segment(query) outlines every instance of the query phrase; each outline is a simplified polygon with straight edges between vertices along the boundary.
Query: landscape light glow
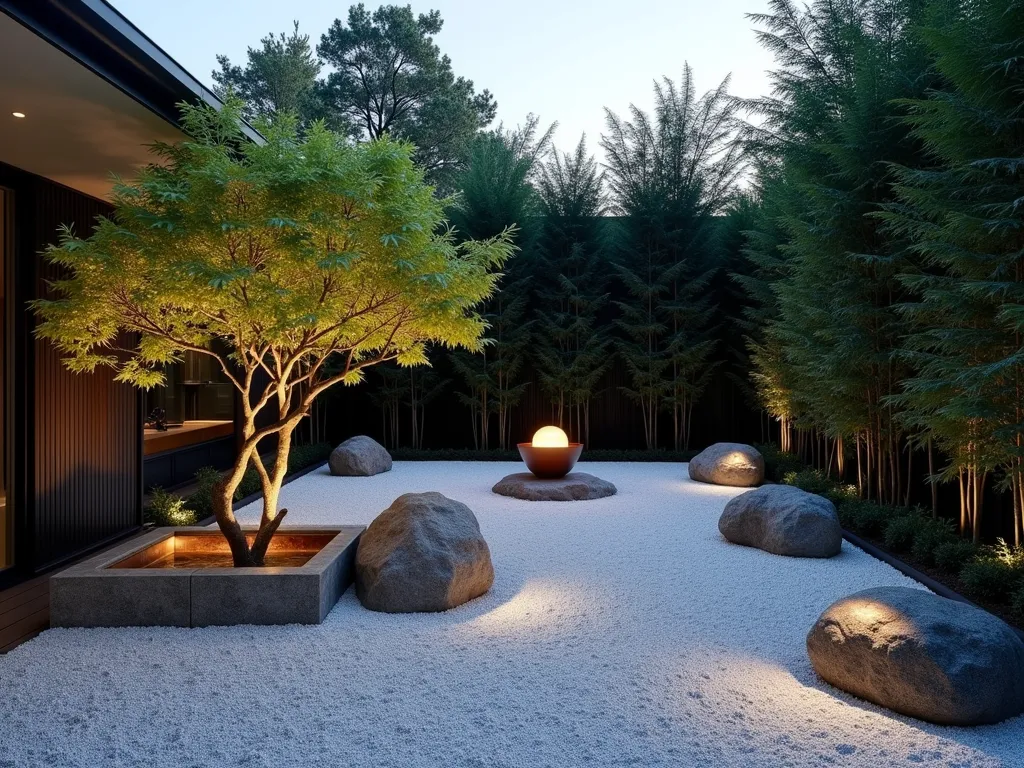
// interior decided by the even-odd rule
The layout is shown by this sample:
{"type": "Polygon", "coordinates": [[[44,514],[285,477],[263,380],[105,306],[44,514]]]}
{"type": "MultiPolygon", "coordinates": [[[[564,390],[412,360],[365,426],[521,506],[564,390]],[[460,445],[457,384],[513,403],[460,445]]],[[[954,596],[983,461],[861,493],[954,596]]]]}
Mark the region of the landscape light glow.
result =
{"type": "Polygon", "coordinates": [[[27,116],[25,114],[21,112],[15,111],[16,112],[12,112],[12,116],[19,119],[24,118],[27,116]]]}
{"type": "Polygon", "coordinates": [[[583,448],[582,443],[571,443],[563,430],[556,426],[546,426],[536,431],[530,443],[521,443],[517,444],[520,455],[530,471],[537,477],[551,479],[564,477],[573,467],[578,459],[583,448]]]}
{"type": "Polygon", "coordinates": [[[545,426],[538,430],[534,435],[532,441],[532,446],[536,447],[553,448],[565,448],[569,446],[569,441],[565,432],[557,426],[545,426]]]}

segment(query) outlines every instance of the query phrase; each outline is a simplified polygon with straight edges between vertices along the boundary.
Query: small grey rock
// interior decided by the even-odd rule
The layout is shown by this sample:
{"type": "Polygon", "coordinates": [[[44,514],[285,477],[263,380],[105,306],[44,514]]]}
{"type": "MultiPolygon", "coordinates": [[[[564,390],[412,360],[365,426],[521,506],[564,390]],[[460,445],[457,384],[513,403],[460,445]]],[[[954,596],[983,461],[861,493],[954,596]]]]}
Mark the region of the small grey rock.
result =
{"type": "Polygon", "coordinates": [[[345,441],[332,451],[328,462],[331,474],[341,476],[369,476],[392,470],[392,458],[386,449],[370,437],[359,435],[345,441]]]}
{"type": "Polygon", "coordinates": [[[758,548],[771,553],[788,556],[826,558],[841,552],[842,530],[835,507],[828,499],[788,485],[768,485],[739,495],[728,502],[719,520],[719,530],[725,538],[734,543],[758,548]]]}
{"type": "Polygon", "coordinates": [[[356,556],[355,573],[356,593],[363,605],[372,610],[395,613],[410,612],[444,611],[462,604],[487,592],[493,583],[494,573],[488,546],[482,536],[476,517],[466,505],[435,492],[405,494],[397,499],[371,523],[361,537],[356,556]]]}
{"type": "Polygon", "coordinates": [[[842,598],[825,610],[807,636],[807,650],[814,669],[823,680],[854,695],[900,713],[939,724],[963,726],[996,723],[1024,711],[1024,643],[1005,622],[979,608],[909,587],[876,587],[842,598]]]}
{"type": "Polygon", "coordinates": [[[617,491],[615,485],[587,473],[574,472],[558,479],[542,479],[528,472],[508,475],[493,486],[492,491],[498,494],[531,501],[570,501],[595,499],[614,495],[617,491]]]}
{"type": "Polygon", "coordinates": [[[688,473],[692,480],[712,484],[739,487],[754,487],[764,482],[765,466],[763,457],[758,450],[749,445],[736,443],[715,443],[704,450],[688,462],[688,473]]]}

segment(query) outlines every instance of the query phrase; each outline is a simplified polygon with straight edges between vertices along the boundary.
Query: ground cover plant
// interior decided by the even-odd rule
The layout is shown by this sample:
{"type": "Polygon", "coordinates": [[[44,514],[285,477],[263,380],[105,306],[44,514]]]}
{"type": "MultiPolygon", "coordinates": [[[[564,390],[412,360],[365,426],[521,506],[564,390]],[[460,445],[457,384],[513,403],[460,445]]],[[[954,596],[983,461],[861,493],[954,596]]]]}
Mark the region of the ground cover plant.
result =
{"type": "MultiPolygon", "coordinates": [[[[217,487],[222,478],[222,473],[212,467],[204,467],[195,472],[194,487],[189,493],[183,495],[157,487],[151,488],[149,501],[144,510],[144,521],[159,526],[171,526],[194,525],[214,515],[214,499],[217,487]]],[[[306,468],[320,464],[326,461],[332,449],[330,443],[292,445],[289,453],[287,477],[306,468]]],[[[240,501],[262,490],[259,474],[250,467],[235,492],[234,501],[240,501]]]]}
{"type": "Polygon", "coordinates": [[[782,456],[775,451],[773,477],[780,481],[829,498],[836,506],[843,527],[892,553],[1007,619],[1024,629],[1024,549],[1011,546],[1001,539],[993,546],[980,545],[959,536],[954,521],[932,517],[928,510],[918,507],[886,505],[860,498],[855,486],[841,483],[818,470],[809,468],[794,469],[793,464],[802,463],[796,455],[782,456]]]}

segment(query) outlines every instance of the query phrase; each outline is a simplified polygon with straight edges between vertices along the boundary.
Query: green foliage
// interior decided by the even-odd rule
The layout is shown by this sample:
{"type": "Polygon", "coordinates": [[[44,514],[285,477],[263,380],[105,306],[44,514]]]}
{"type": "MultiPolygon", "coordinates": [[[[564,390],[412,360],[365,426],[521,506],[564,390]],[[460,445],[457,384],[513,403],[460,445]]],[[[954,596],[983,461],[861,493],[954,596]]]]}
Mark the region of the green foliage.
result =
{"type": "Polygon", "coordinates": [[[1024,624],[1024,585],[1021,585],[1013,594],[1011,598],[1010,609],[1010,614],[1013,619],[1020,624],[1024,624]]]}
{"type": "Polygon", "coordinates": [[[819,470],[809,469],[803,469],[797,472],[789,472],[784,475],[783,483],[795,486],[809,493],[824,495],[833,490],[836,485],[834,481],[819,470]]]}
{"type": "Polygon", "coordinates": [[[899,515],[900,509],[881,505],[873,501],[861,500],[851,500],[839,505],[837,509],[843,527],[858,534],[870,537],[881,537],[892,519],[899,515]]]}
{"type": "Polygon", "coordinates": [[[960,539],[944,541],[937,545],[933,552],[933,561],[937,567],[950,574],[959,574],[965,565],[975,559],[978,549],[972,542],[960,539]]]}
{"type": "Polygon", "coordinates": [[[953,524],[944,520],[921,517],[914,538],[910,551],[912,556],[918,561],[926,565],[937,564],[936,552],[940,546],[955,544],[961,541],[957,536],[953,524]]]}
{"type": "Polygon", "coordinates": [[[198,518],[204,519],[214,515],[214,500],[215,486],[222,478],[221,473],[212,467],[202,467],[194,475],[196,487],[188,499],[189,506],[195,510],[198,518]]]}
{"type": "Polygon", "coordinates": [[[605,204],[601,177],[594,157],[587,154],[585,139],[581,139],[573,155],[555,152],[543,167],[539,187],[544,217],[538,243],[539,259],[535,272],[544,278],[535,282],[537,330],[533,352],[541,386],[555,407],[555,423],[567,429],[571,438],[589,444],[589,425],[590,401],[602,376],[609,367],[609,333],[598,321],[598,314],[607,302],[606,283],[606,228],[602,219],[605,204]]]}
{"type": "Polygon", "coordinates": [[[488,240],[457,243],[445,220],[446,200],[437,198],[412,159],[412,146],[384,138],[356,146],[316,122],[299,137],[294,118],[262,125],[266,143],[247,142],[240,129],[240,104],[232,101],[219,111],[207,106],[181,107],[188,140],[152,146],[157,161],[140,170],[134,180],[115,184],[113,218],[100,218],[92,234],[83,240],[67,229],[46,255],[66,276],[52,283],[54,297],[36,301],[37,336],[52,342],[71,371],[90,371],[101,365],[113,367],[117,380],[148,388],[163,383],[162,367],[190,351],[211,357],[241,395],[244,441],[232,471],[214,496],[223,531],[231,538],[237,565],[260,565],[264,551],[251,554],[239,528],[227,516],[227,505],[248,467],[266,477],[260,548],[267,546],[279,519],[275,498],[287,468],[286,460],[264,468],[259,451],[261,439],[275,435],[284,449],[320,393],[340,383],[358,384],[368,367],[390,359],[408,367],[425,364],[428,343],[479,350],[485,321],[473,308],[489,297],[514,246],[507,231],[488,240]],[[273,402],[276,418],[260,423],[259,414],[273,402]]]}
{"type": "Polygon", "coordinates": [[[282,361],[295,360],[289,371],[299,378],[326,357],[343,353],[348,363],[337,380],[359,381],[362,367],[388,357],[418,363],[426,341],[477,349],[484,321],[470,309],[490,294],[498,277],[490,270],[501,265],[512,251],[508,236],[456,245],[444,226],[444,201],[436,199],[411,160],[411,147],[387,140],[353,147],[317,124],[301,140],[287,121],[269,129],[265,146],[244,142],[238,128],[238,104],[219,111],[206,107],[183,107],[183,119],[192,138],[175,145],[157,144],[153,150],[164,163],[144,167],[134,182],[118,182],[114,191],[115,217],[101,218],[89,239],[80,239],[67,230],[47,257],[71,273],[54,284],[59,298],[34,303],[42,320],[36,334],[53,342],[73,370],[90,370],[101,364],[115,367],[119,379],[146,387],[161,383],[160,364],[177,359],[185,348],[216,357],[211,348],[215,340],[231,349],[229,362],[255,368],[272,349],[282,361]],[[140,342],[120,358],[110,353],[121,330],[140,334],[140,342]]]}
{"type": "Polygon", "coordinates": [[[329,443],[318,443],[304,445],[292,446],[288,458],[288,470],[290,474],[326,461],[333,449],[329,443]]]}
{"type": "Polygon", "coordinates": [[[1017,589],[1022,577],[1022,571],[1004,561],[994,557],[983,557],[965,565],[959,574],[968,596],[980,600],[996,602],[1004,601],[1017,589]]]}
{"type": "Polygon", "coordinates": [[[150,500],[144,511],[144,518],[146,522],[150,522],[157,526],[185,526],[197,524],[199,517],[196,511],[191,508],[191,499],[187,501],[158,487],[154,487],[150,492],[150,500]]]}
{"type": "Polygon", "coordinates": [[[250,467],[244,473],[236,489],[233,497],[236,501],[262,492],[262,483],[256,469],[250,467]]]}
{"type": "Polygon", "coordinates": [[[261,49],[248,48],[245,68],[231,63],[227,56],[218,55],[217,59],[220,69],[213,72],[216,93],[223,99],[233,94],[245,101],[243,115],[248,119],[271,119],[282,113],[294,115],[304,127],[324,115],[317,90],[317,79],[323,65],[312,50],[308,35],[299,34],[299,25],[296,21],[291,34],[269,35],[261,39],[261,49]]]}
{"type": "Polygon", "coordinates": [[[833,438],[868,439],[879,450],[866,454],[876,497],[888,503],[902,502],[901,460],[889,461],[906,437],[888,398],[896,393],[905,367],[899,354],[904,324],[896,308],[902,297],[899,277],[909,269],[902,241],[882,236],[870,217],[891,199],[891,163],[916,161],[921,151],[906,125],[899,123],[893,100],[925,93],[927,59],[912,32],[918,12],[917,1],[815,2],[803,8],[789,0],[771,0],[769,13],[751,16],[762,29],[759,40],[775,55],[779,68],[773,75],[773,94],[747,103],[763,120],[750,135],[750,148],[759,158],[764,213],[749,244],[755,275],[744,282],[764,307],[754,315],[762,324],[751,330],[751,354],[756,373],[754,380],[764,407],[787,426],[790,421],[833,438]]]}
{"type": "MultiPolygon", "coordinates": [[[[905,123],[928,152],[930,162],[922,166],[903,164],[897,173],[899,204],[890,206],[884,218],[890,232],[906,239],[923,268],[900,278],[914,298],[904,308],[904,318],[912,325],[907,354],[918,370],[907,379],[901,403],[908,409],[908,421],[929,431],[951,461],[943,475],[968,483],[963,510],[977,542],[981,529],[981,489],[989,472],[1005,473],[1015,495],[1021,494],[1022,442],[1024,435],[1020,388],[1024,378],[1024,274],[1020,233],[1024,220],[1021,198],[1024,193],[1024,136],[1020,131],[1020,95],[1024,87],[1024,73],[1018,63],[1024,46],[1024,8],[1011,0],[933,1],[921,32],[943,84],[927,97],[904,101],[905,123]]],[[[1019,514],[1014,534],[1022,534],[1019,514]]]]}
{"type": "Polygon", "coordinates": [[[921,520],[915,515],[903,515],[890,519],[884,530],[884,542],[886,547],[896,552],[909,552],[921,525],[921,520]]]}
{"type": "Polygon", "coordinates": [[[485,306],[483,317],[488,326],[483,349],[472,353],[458,352],[452,355],[453,366],[464,382],[465,390],[458,393],[460,400],[468,407],[473,424],[474,446],[485,449],[490,447],[492,417],[498,422],[498,447],[507,449],[510,444],[511,411],[519,402],[529,384],[522,376],[532,336],[532,321],[527,317],[536,237],[535,221],[540,210],[540,200],[532,183],[549,148],[554,125],[538,136],[539,120],[531,114],[524,125],[514,130],[499,129],[480,135],[474,143],[468,170],[459,177],[460,199],[450,212],[451,221],[461,237],[490,237],[486,233],[515,232],[514,241],[520,252],[504,277],[501,289],[485,306]]]}
{"type": "Polygon", "coordinates": [[[784,478],[791,473],[795,475],[806,468],[805,463],[795,454],[783,451],[773,444],[759,444],[755,446],[762,455],[765,461],[765,473],[767,478],[776,482],[785,482],[784,478]]]}
{"type": "Polygon", "coordinates": [[[443,22],[437,10],[415,16],[410,6],[383,5],[370,13],[361,2],[348,8],[347,23],[337,19],[319,41],[318,54],[333,69],[319,90],[327,111],[345,121],[356,138],[374,140],[387,135],[406,140],[417,146],[415,160],[433,182],[450,191],[455,175],[464,168],[475,135],[494,119],[497,106],[489,91],[475,92],[472,81],[454,75],[449,58],[442,54],[432,38],[442,30],[443,22]]]}
{"type": "Polygon", "coordinates": [[[632,105],[628,121],[606,109],[607,133],[600,143],[607,157],[607,175],[615,213],[625,216],[615,269],[629,298],[615,303],[621,313],[617,323],[621,336],[617,349],[629,373],[630,385],[621,390],[640,407],[648,449],[659,447],[658,422],[662,410],[672,414],[674,449],[688,448],[693,407],[708,384],[714,367],[709,360],[716,343],[710,328],[716,312],[707,290],[717,261],[714,217],[725,209],[734,194],[736,180],[743,167],[742,155],[735,141],[738,103],[727,94],[728,80],[699,98],[688,65],[678,86],[667,78],[655,86],[655,112],[653,117],[632,105]]]}

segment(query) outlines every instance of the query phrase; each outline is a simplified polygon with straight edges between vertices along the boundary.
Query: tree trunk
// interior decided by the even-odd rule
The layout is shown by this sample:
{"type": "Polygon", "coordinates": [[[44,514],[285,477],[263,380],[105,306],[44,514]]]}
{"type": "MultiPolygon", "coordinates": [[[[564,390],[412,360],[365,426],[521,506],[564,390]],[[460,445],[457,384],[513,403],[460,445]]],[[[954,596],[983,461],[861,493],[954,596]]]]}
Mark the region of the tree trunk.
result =
{"type": "Polygon", "coordinates": [[[229,545],[235,567],[247,567],[255,564],[251,560],[248,543],[246,537],[233,513],[233,499],[235,487],[230,487],[226,476],[213,487],[213,510],[218,526],[229,545]]]}
{"type": "Polygon", "coordinates": [[[282,429],[278,434],[278,444],[273,468],[264,479],[263,492],[264,497],[263,512],[259,528],[250,550],[252,564],[262,566],[271,540],[287,514],[287,509],[277,509],[280,492],[286,474],[292,434],[292,429],[282,429]]]}

